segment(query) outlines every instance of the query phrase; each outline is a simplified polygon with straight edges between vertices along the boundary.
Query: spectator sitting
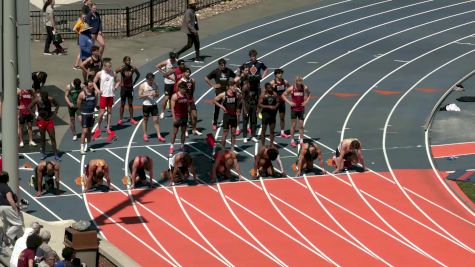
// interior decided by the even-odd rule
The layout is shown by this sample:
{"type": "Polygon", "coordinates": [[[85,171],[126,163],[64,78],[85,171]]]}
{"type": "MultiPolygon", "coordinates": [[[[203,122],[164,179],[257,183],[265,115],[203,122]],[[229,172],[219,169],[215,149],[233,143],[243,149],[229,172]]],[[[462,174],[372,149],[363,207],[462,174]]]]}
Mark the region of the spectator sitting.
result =
{"type": "Polygon", "coordinates": [[[34,261],[37,248],[41,245],[42,241],[40,237],[36,234],[32,234],[27,238],[26,243],[26,249],[23,250],[20,254],[18,258],[17,265],[15,266],[22,267],[32,267],[35,265],[34,261]]]}
{"type": "MultiPolygon", "coordinates": [[[[54,267],[56,264],[58,255],[53,251],[48,251],[50,252],[45,253],[43,260],[38,264],[38,267],[54,267]]],[[[38,252],[39,248],[37,251],[38,252]]]]}
{"type": "Polygon", "coordinates": [[[18,259],[21,252],[26,248],[27,248],[27,238],[35,233],[37,236],[43,226],[37,222],[33,222],[30,226],[24,229],[24,233],[22,237],[19,238],[16,242],[10,257],[10,266],[13,267],[17,267],[18,259]]]}
{"type": "Polygon", "coordinates": [[[22,227],[23,223],[22,216],[21,212],[17,203],[17,198],[8,185],[9,177],[9,173],[2,171],[0,174],[0,211],[1,217],[4,223],[4,236],[5,245],[12,247],[16,240],[22,233],[22,227]]]}
{"type": "Polygon", "coordinates": [[[55,265],[56,266],[73,267],[74,266],[72,260],[75,259],[76,252],[73,248],[69,247],[64,247],[62,251],[62,255],[63,259],[62,261],[58,261],[55,265]]]}
{"type": "Polygon", "coordinates": [[[48,257],[47,256],[48,253],[53,253],[54,258],[55,260],[54,262],[58,261],[59,257],[56,253],[48,244],[51,238],[51,232],[43,228],[40,231],[39,235],[42,239],[42,243],[36,252],[36,256],[41,262],[41,260],[46,261],[48,257]]]}

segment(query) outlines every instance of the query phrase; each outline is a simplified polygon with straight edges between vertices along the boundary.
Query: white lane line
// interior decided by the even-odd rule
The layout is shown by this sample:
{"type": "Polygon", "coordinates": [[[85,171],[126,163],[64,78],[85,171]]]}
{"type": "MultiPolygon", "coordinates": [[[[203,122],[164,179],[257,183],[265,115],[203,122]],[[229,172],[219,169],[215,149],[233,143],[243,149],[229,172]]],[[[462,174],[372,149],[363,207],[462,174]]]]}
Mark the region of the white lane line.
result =
{"type": "MultiPolygon", "coordinates": [[[[387,153],[387,152],[384,148],[383,152],[385,160],[390,172],[393,179],[400,190],[404,195],[419,212],[430,221],[438,228],[445,233],[454,240],[458,242],[466,249],[472,253],[475,253],[475,251],[467,245],[458,239],[450,233],[443,227],[439,224],[421,208],[418,206],[402,187],[391,166],[387,153]]],[[[386,145],[386,141],[387,137],[386,132],[386,126],[389,122],[395,110],[406,96],[421,82],[434,73],[450,64],[463,57],[466,56],[475,51],[475,48],[441,65],[430,72],[423,77],[418,81],[401,96],[391,110],[386,120],[385,125],[385,130],[383,134],[383,139],[382,141],[383,149],[386,145]]],[[[468,209],[465,205],[462,206],[468,209]]],[[[458,39],[460,40],[464,38],[458,39]]]]}
{"type": "Polygon", "coordinates": [[[177,265],[173,262],[172,262],[167,258],[149,245],[140,238],[126,228],[121,224],[117,222],[103,211],[98,208],[93,204],[89,203],[100,215],[105,217],[115,225],[122,229],[124,231],[129,235],[135,239],[150,250],[151,251],[157,255],[169,264],[173,266],[177,265]]]}
{"type": "MultiPolygon", "coordinates": [[[[241,236],[229,229],[229,228],[199,209],[195,206],[182,197],[181,196],[181,201],[182,201],[189,206],[196,210],[203,215],[224,229],[236,237],[240,240],[247,244],[274,262],[278,263],[276,260],[266,253],[245,239],[241,236]]],[[[158,152],[154,150],[150,149],[151,150],[156,154],[165,159],[167,159],[165,156],[158,152]]],[[[205,183],[203,184],[205,184],[211,189],[217,193],[217,189],[214,188],[205,183]]],[[[163,187],[165,190],[171,194],[173,194],[173,193],[169,188],[165,187],[163,187]]],[[[198,150],[196,150],[202,153],[205,153],[198,150]]],[[[180,187],[178,186],[173,186],[176,187],[180,187]]],[[[195,150],[197,149],[193,147],[195,150]]],[[[207,156],[206,153],[205,156],[207,156]]]]}
{"type": "Polygon", "coordinates": [[[475,142],[458,142],[456,143],[443,144],[433,145],[429,145],[429,147],[434,147],[445,146],[456,145],[460,144],[465,145],[470,145],[475,144],[475,142]]]}
{"type": "MultiPolygon", "coordinates": [[[[61,185],[69,190],[74,194],[81,199],[82,199],[82,196],[80,195],[76,192],[70,187],[61,181],[63,179],[59,178],[60,182],[61,185]]],[[[29,156],[25,154],[22,155],[26,156],[24,157],[30,160],[33,164],[37,166],[38,164],[39,163],[34,160],[34,159],[29,156]]]]}
{"type": "Polygon", "coordinates": [[[35,197],[29,193],[24,188],[20,186],[21,191],[27,195],[40,206],[56,218],[57,220],[62,221],[63,219],[57,215],[57,214],[52,211],[42,203],[35,197]]]}

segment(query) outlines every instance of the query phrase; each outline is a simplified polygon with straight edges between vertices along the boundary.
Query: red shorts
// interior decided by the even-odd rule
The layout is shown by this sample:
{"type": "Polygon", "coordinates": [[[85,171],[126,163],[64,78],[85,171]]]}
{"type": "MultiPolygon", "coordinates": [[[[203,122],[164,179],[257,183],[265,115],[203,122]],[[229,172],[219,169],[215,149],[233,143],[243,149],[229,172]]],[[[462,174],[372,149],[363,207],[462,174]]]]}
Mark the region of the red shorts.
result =
{"type": "Polygon", "coordinates": [[[100,109],[105,109],[107,107],[111,108],[113,104],[114,97],[105,97],[101,96],[100,99],[100,105],[99,103],[100,109]]]}
{"type": "Polygon", "coordinates": [[[39,119],[37,121],[37,127],[41,129],[54,129],[54,123],[52,119],[49,120],[39,119]]]}

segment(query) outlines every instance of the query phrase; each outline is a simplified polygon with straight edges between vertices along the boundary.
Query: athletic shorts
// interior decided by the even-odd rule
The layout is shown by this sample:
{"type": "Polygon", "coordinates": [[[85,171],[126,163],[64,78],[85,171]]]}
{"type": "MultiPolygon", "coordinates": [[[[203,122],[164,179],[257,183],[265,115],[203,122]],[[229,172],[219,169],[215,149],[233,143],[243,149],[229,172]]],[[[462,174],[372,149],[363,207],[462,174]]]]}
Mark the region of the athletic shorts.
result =
{"type": "Polygon", "coordinates": [[[154,116],[158,116],[158,106],[156,105],[143,105],[143,116],[145,117],[154,116]]]}
{"type": "Polygon", "coordinates": [[[82,128],[89,128],[93,127],[95,121],[94,116],[93,114],[89,114],[85,115],[83,114],[81,118],[81,124],[82,128]]]}
{"type": "Polygon", "coordinates": [[[68,112],[70,117],[75,117],[75,116],[80,114],[79,111],[80,110],[76,107],[70,108],[72,107],[68,107],[68,112]]]}
{"type": "MultiPolygon", "coordinates": [[[[136,175],[138,176],[140,180],[146,180],[146,174],[144,168],[141,168],[137,169],[136,175]]],[[[132,173],[132,168],[134,160],[131,160],[128,165],[129,167],[129,172],[132,173]]],[[[133,181],[135,177],[132,177],[133,181]]]]}
{"type": "Polygon", "coordinates": [[[46,129],[46,130],[50,129],[54,129],[54,124],[53,119],[45,120],[40,118],[38,119],[37,120],[37,124],[38,128],[42,129],[42,130],[46,129]]]}
{"type": "Polygon", "coordinates": [[[173,123],[173,126],[176,128],[181,127],[179,126],[186,127],[188,122],[188,117],[184,117],[182,118],[177,118],[176,122],[173,123]]]}
{"type": "Polygon", "coordinates": [[[89,36],[82,34],[80,34],[79,38],[80,56],[81,60],[85,60],[92,55],[92,47],[94,42],[89,36]]]}
{"type": "Polygon", "coordinates": [[[125,103],[127,99],[133,99],[133,88],[121,87],[121,89],[120,98],[122,103],[125,103]]]}
{"type": "Polygon", "coordinates": [[[223,129],[236,128],[237,126],[237,119],[236,115],[230,115],[225,113],[224,115],[223,113],[223,129]]]}
{"type": "Polygon", "coordinates": [[[33,115],[31,114],[21,115],[20,113],[19,120],[19,124],[23,125],[24,124],[28,122],[33,122],[33,115]]]}
{"type": "Polygon", "coordinates": [[[282,100],[279,104],[278,108],[278,112],[280,113],[284,113],[286,112],[286,108],[285,101],[282,100]]]}
{"type": "Polygon", "coordinates": [[[114,98],[115,97],[106,97],[100,96],[100,104],[99,102],[100,109],[105,109],[106,107],[111,108],[113,104],[114,98]]]}
{"type": "Polygon", "coordinates": [[[193,110],[197,110],[196,105],[194,101],[193,101],[189,103],[189,111],[193,110]]]}
{"type": "Polygon", "coordinates": [[[291,110],[291,119],[296,119],[298,118],[300,120],[304,120],[305,118],[305,111],[297,111],[291,110]]]}
{"type": "Polygon", "coordinates": [[[268,111],[266,111],[261,113],[262,115],[262,124],[265,125],[275,124],[276,120],[276,112],[268,111]]]}
{"type": "Polygon", "coordinates": [[[164,87],[164,94],[170,97],[170,99],[173,94],[174,92],[174,84],[166,84],[165,82],[164,87]]]}

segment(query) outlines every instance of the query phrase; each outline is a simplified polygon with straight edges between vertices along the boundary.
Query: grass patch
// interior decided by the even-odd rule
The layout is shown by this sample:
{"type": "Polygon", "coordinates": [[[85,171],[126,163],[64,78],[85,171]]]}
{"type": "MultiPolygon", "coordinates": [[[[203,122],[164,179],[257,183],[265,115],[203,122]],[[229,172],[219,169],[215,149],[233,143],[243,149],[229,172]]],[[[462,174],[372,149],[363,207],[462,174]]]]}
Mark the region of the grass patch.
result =
{"type": "Polygon", "coordinates": [[[456,181],[457,184],[460,188],[473,203],[475,203],[475,183],[469,182],[464,182],[456,181]]]}

